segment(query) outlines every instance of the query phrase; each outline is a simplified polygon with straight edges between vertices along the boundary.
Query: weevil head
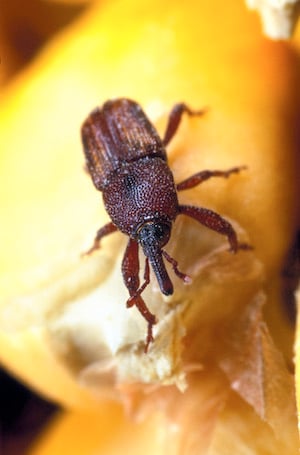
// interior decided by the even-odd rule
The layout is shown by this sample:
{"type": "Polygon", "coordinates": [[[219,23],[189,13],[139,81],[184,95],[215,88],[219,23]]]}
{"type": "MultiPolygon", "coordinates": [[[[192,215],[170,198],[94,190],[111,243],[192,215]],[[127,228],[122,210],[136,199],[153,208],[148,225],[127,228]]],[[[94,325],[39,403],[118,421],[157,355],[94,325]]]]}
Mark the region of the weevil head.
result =
{"type": "Polygon", "coordinates": [[[138,240],[146,257],[148,257],[151,266],[155,274],[162,293],[166,295],[171,295],[173,292],[173,285],[166,270],[162,255],[162,247],[169,241],[171,230],[171,224],[166,222],[148,222],[142,225],[138,232],[138,240]]]}
{"type": "Polygon", "coordinates": [[[166,245],[169,240],[171,231],[171,224],[166,222],[162,222],[150,221],[152,222],[147,222],[143,224],[140,228],[138,232],[138,239],[147,257],[146,251],[150,248],[159,249],[166,245]]]}

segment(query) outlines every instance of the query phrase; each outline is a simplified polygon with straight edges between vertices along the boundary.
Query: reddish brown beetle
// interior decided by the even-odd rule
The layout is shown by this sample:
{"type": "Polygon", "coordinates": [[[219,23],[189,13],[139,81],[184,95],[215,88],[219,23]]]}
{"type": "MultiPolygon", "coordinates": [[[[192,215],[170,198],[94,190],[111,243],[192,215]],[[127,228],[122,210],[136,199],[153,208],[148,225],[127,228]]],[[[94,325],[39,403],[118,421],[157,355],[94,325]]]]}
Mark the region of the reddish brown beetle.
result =
{"type": "Polygon", "coordinates": [[[108,101],[100,108],[95,109],[82,125],[82,139],[87,167],[96,188],[102,192],[105,206],[112,221],[101,228],[97,233],[92,247],[87,253],[99,248],[101,239],[106,235],[119,230],[129,236],[129,240],[122,263],[122,275],[130,296],[127,302],[127,308],[135,305],[148,323],[145,352],[153,339],[152,328],[156,321],[155,315],[151,313],[141,295],[150,281],[149,261],[155,275],[162,293],[167,296],[173,294],[173,285],[166,269],[163,258],[171,264],[174,272],[185,282],[189,281],[188,276],[178,270],[177,261],[168,255],[164,248],[170,237],[172,224],[178,215],[183,214],[191,217],[212,230],[227,236],[231,251],[236,252],[239,246],[236,234],[231,224],[214,211],[205,208],[178,204],[177,191],[189,189],[212,177],[227,177],[240,171],[242,167],[234,167],[225,171],[201,171],[180,183],[175,185],[172,173],[168,165],[165,148],[176,132],[184,111],[189,115],[202,115],[204,111],[193,111],[184,103],[176,104],[170,114],[164,138],[161,140],[156,130],[138,104],[131,100],[122,98],[108,101]],[[140,287],[138,247],[140,243],[146,258],[145,265],[144,282],[140,287]]]}

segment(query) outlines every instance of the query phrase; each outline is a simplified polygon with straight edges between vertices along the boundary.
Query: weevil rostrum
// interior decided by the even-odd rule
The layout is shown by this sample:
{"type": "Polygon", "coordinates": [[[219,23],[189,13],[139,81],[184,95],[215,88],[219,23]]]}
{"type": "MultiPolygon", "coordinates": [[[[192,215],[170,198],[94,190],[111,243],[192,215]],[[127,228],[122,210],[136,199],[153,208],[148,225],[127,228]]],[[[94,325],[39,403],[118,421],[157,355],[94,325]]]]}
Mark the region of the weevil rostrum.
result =
{"type": "Polygon", "coordinates": [[[88,117],[83,124],[81,132],[87,168],[96,188],[102,192],[104,204],[111,221],[98,230],[93,245],[87,254],[99,248],[102,237],[119,230],[130,237],[122,260],[122,276],[129,293],[127,307],[136,306],[148,324],[145,353],[153,339],[152,327],[157,321],[155,315],[151,313],[141,295],[150,281],[150,265],[154,273],[161,291],[165,295],[172,295],[173,285],[163,261],[169,262],[175,274],[185,282],[189,282],[189,277],[178,269],[178,263],[163,248],[169,241],[173,223],[178,215],[187,215],[207,227],[227,237],[232,252],[236,252],[240,247],[235,230],[229,222],[215,212],[206,208],[179,204],[177,195],[178,191],[190,189],[212,177],[227,177],[240,171],[244,167],[234,167],[224,171],[202,170],[176,185],[167,161],[166,147],[176,133],[183,113],[193,116],[201,116],[205,110],[193,110],[183,103],[176,104],[171,111],[163,139],[162,140],[138,103],[129,99],[121,98],[105,102],[101,108],[96,108],[88,117]],[[145,257],[144,283],[140,286],[138,246],[141,246],[145,257]]]}

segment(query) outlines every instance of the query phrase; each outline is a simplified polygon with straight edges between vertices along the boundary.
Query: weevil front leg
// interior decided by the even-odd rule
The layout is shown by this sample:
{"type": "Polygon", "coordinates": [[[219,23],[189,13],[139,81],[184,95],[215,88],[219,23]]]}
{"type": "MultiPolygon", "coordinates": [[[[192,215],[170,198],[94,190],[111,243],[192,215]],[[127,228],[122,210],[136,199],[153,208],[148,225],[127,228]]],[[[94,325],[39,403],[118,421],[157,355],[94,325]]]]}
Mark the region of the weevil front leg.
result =
{"type": "Polygon", "coordinates": [[[152,331],[153,325],[157,323],[155,315],[151,313],[141,296],[141,294],[150,282],[150,271],[148,258],[146,258],[146,262],[144,276],[144,284],[139,288],[140,283],[139,276],[139,270],[138,243],[134,240],[130,238],[122,262],[122,274],[124,282],[129,292],[130,297],[127,302],[127,307],[131,307],[135,305],[148,324],[148,328],[145,348],[145,352],[147,352],[149,345],[153,340],[153,333],[152,331]]]}
{"type": "Polygon", "coordinates": [[[118,230],[118,228],[111,222],[110,222],[98,230],[95,237],[94,242],[91,248],[82,255],[88,255],[92,253],[94,251],[100,248],[100,243],[103,237],[112,233],[118,230]]]}
{"type": "Polygon", "coordinates": [[[177,191],[186,190],[192,188],[213,177],[219,177],[228,178],[231,174],[238,173],[242,170],[247,168],[244,165],[239,167],[234,167],[224,171],[216,170],[204,170],[197,173],[191,176],[185,180],[176,185],[177,191]]]}
{"type": "Polygon", "coordinates": [[[173,258],[164,250],[162,250],[162,254],[165,258],[172,266],[172,268],[175,274],[186,284],[191,283],[191,278],[187,275],[179,270],[178,267],[178,262],[173,258]]]}
{"type": "Polygon", "coordinates": [[[164,137],[162,141],[164,146],[168,144],[175,134],[179,126],[183,113],[187,113],[190,116],[200,116],[205,113],[207,109],[197,110],[192,110],[189,106],[184,103],[177,103],[173,108],[169,115],[168,121],[164,137]]]}

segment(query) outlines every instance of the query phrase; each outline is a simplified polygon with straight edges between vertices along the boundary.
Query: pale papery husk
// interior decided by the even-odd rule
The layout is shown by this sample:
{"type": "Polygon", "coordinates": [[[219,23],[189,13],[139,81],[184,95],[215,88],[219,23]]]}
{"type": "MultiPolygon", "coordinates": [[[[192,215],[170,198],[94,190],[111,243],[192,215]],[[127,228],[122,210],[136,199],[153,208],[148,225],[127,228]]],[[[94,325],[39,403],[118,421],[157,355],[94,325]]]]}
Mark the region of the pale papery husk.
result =
{"type": "Polygon", "coordinates": [[[300,11],[300,4],[299,0],[246,0],[247,6],[251,9],[257,10],[261,18],[263,30],[267,37],[277,40],[291,38],[298,22],[300,11]]]}

